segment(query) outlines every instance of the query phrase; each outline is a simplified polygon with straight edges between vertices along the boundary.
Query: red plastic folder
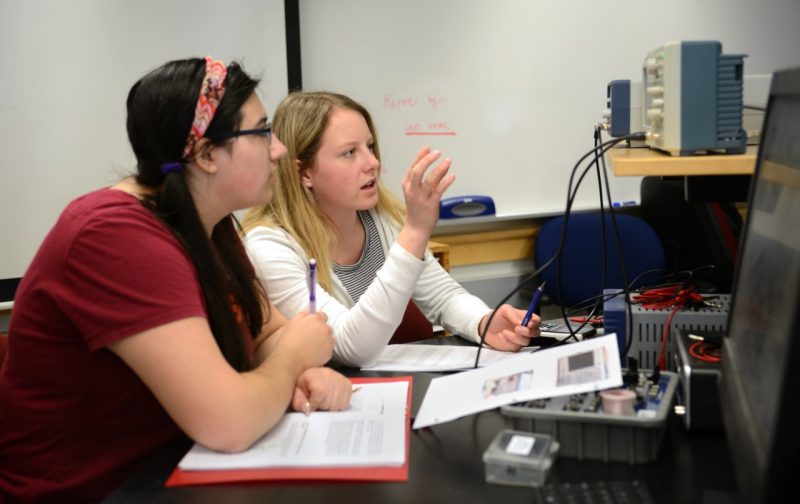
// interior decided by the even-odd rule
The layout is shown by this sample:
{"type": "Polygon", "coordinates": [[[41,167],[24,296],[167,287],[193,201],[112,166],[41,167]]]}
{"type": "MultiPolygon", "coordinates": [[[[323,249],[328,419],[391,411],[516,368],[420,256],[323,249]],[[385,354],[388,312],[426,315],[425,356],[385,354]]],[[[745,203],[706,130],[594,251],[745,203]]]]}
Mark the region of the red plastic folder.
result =
{"type": "Polygon", "coordinates": [[[295,480],[314,481],[336,480],[341,481],[368,481],[399,482],[408,480],[408,468],[410,437],[410,425],[412,386],[412,376],[375,378],[351,378],[353,384],[403,381],[408,382],[406,417],[406,446],[405,463],[401,466],[386,467],[374,466],[285,468],[185,471],[177,467],[165,483],[166,487],[215,484],[295,480]]]}

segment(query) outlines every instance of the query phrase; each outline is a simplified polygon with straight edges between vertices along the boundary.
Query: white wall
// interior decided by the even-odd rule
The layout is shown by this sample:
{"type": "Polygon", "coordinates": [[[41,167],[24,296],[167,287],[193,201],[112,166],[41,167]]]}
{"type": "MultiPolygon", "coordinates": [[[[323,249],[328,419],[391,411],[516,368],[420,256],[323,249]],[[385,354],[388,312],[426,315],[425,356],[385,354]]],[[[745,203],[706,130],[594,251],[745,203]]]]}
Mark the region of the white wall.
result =
{"type": "Polygon", "coordinates": [[[20,277],[65,204],[81,194],[109,184],[134,170],[134,160],[125,131],[125,100],[129,89],[140,76],[170,59],[209,55],[227,62],[238,58],[249,73],[262,75],[262,98],[269,113],[288,92],[283,0],[230,0],[225,2],[204,0],[143,1],[113,0],[0,0],[0,172],[0,279],[20,277]]]}
{"type": "MultiPolygon", "coordinates": [[[[745,74],[762,74],[800,63],[800,2],[793,0],[681,0],[643,2],[639,0],[372,0],[300,1],[303,88],[333,90],[350,95],[367,106],[376,121],[384,157],[385,181],[399,195],[400,179],[417,150],[426,143],[439,148],[452,159],[457,180],[446,196],[486,194],[495,198],[498,216],[541,215],[564,212],[569,172],[578,158],[592,147],[592,129],[605,105],[606,82],[615,79],[641,80],[641,66],[646,52],[673,40],[721,40],[724,54],[746,54],[745,74]],[[455,132],[455,136],[406,136],[406,129],[418,123],[422,130],[455,132]]],[[[616,200],[639,200],[639,178],[612,178],[612,196],[616,200]]],[[[597,186],[588,184],[580,192],[576,208],[597,208],[597,186]]]]}

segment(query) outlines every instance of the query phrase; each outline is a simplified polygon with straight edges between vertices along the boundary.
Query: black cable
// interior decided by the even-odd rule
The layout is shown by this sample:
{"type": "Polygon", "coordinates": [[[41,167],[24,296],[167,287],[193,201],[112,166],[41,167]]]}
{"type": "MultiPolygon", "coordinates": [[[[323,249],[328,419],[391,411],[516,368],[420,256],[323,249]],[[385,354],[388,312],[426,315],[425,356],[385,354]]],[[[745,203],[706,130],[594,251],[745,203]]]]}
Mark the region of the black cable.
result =
{"type": "MultiPolygon", "coordinates": [[[[661,272],[662,274],[666,271],[662,268],[654,268],[640,273],[635,277],[634,277],[629,286],[629,289],[637,289],[636,285],[639,280],[647,275],[661,272]]],[[[662,282],[664,277],[662,276],[662,282]]]]}
{"type": "Polygon", "coordinates": [[[585,317],[593,317],[597,312],[594,308],[599,304],[604,303],[609,300],[622,295],[624,291],[621,289],[617,292],[611,292],[598,294],[582,300],[566,313],[570,316],[580,314],[585,317]],[[592,310],[587,314],[581,314],[585,311],[591,306],[592,310]]]}
{"type": "Polygon", "coordinates": [[[701,266],[697,267],[690,271],[690,278],[694,278],[698,281],[708,278],[713,272],[717,267],[713,264],[708,264],[701,266]],[[701,273],[697,272],[703,272],[701,273]]]}
{"type": "MultiPolygon", "coordinates": [[[[663,288],[678,285],[685,286],[691,284],[691,281],[701,277],[697,276],[697,272],[709,269],[713,270],[714,266],[710,264],[698,267],[692,270],[684,270],[665,274],[662,278],[661,282],[657,284],[648,284],[644,283],[640,286],[636,286],[637,282],[646,275],[658,272],[663,272],[663,269],[653,269],[647,270],[634,277],[629,286],[630,293],[640,293],[649,290],[663,288]],[[681,275],[686,275],[686,278],[678,281],[668,282],[663,281],[681,275]]],[[[580,301],[573,307],[567,311],[567,316],[573,316],[582,312],[587,309],[590,305],[597,306],[600,302],[604,303],[609,300],[624,294],[624,289],[620,289],[619,291],[599,294],[587,298],[580,301]]],[[[593,311],[588,314],[581,314],[587,318],[591,318],[595,315],[593,311]]]]}
{"type": "MultiPolygon", "coordinates": [[[[598,188],[600,193],[601,238],[601,270],[600,291],[605,286],[607,278],[607,272],[606,229],[605,231],[603,196],[602,189],[602,180],[600,176],[600,171],[597,154],[589,165],[589,169],[594,166],[597,177],[598,188]]],[[[557,260],[556,291],[559,305],[564,323],[569,331],[569,335],[565,340],[577,340],[576,334],[587,324],[584,321],[577,329],[573,329],[570,323],[563,300],[562,293],[562,281],[563,261],[557,260]]],[[[599,126],[594,128],[594,149],[598,149],[600,142],[599,126]]],[[[591,310],[590,318],[597,311],[597,303],[591,310]]],[[[572,195],[572,201],[577,194],[577,185],[572,195]]],[[[577,184],[582,180],[583,175],[577,184]]]]}
{"type": "MultiPolygon", "coordinates": [[[[612,140],[605,143],[600,142],[599,128],[595,128],[595,148],[586,155],[594,152],[595,156],[591,163],[586,167],[572,190],[572,181],[575,173],[581,161],[588,156],[584,156],[574,168],[570,180],[567,207],[558,254],[560,256],[566,236],[567,224],[573,203],[582,180],[588,173],[592,166],[595,166],[598,177],[598,182],[600,194],[602,240],[603,246],[602,285],[605,285],[607,259],[606,250],[604,210],[602,188],[599,171],[598,158],[602,163],[605,171],[604,153],[619,142],[612,140]]],[[[566,315],[563,300],[560,295],[560,272],[559,270],[557,290],[563,319],[570,334],[559,343],[565,344],[572,340],[577,341],[577,334],[587,323],[586,319],[574,330],[566,315]]],[[[615,139],[619,141],[644,138],[642,132],[626,137],[615,139]]],[[[594,315],[599,308],[599,300],[590,313],[590,317],[594,315]]],[[[608,203],[611,208],[611,199],[609,194],[608,203]]],[[[561,263],[559,259],[559,267],[561,263]]]]}
{"type": "MultiPolygon", "coordinates": [[[[610,205],[609,209],[611,216],[611,220],[614,233],[615,241],[619,255],[621,270],[622,270],[623,284],[625,299],[625,305],[630,306],[630,285],[628,281],[627,270],[622,244],[616,217],[616,213],[611,202],[610,185],[604,159],[602,160],[603,168],[602,172],[605,184],[606,195],[610,205]]],[[[631,333],[633,325],[631,309],[627,309],[626,338],[626,342],[624,351],[622,357],[625,358],[629,352],[633,339],[631,333]]]]}
{"type": "MultiPolygon", "coordinates": [[[[497,311],[503,304],[538,275],[544,268],[543,266],[532,273],[519,284],[507,295],[502,299],[492,311],[483,330],[480,335],[480,339],[474,368],[478,368],[479,359],[485,340],[486,334],[497,311]]],[[[544,264],[549,267],[550,260],[544,264]]]]}
{"type": "MultiPolygon", "coordinates": [[[[576,163],[571,172],[568,186],[567,203],[564,219],[564,223],[557,250],[546,262],[527,277],[504,297],[491,312],[484,328],[480,335],[479,344],[475,362],[474,369],[478,367],[481,351],[483,347],[488,330],[497,311],[502,305],[522,288],[524,287],[555,261],[561,255],[566,239],[567,225],[574,197],[572,194],[572,184],[576,173],[582,162],[588,157],[594,153],[595,157],[603,155],[606,151],[622,141],[631,140],[644,140],[644,133],[636,133],[631,135],[616,138],[603,143],[584,154],[576,163]]],[[[590,167],[583,172],[575,187],[576,194],[581,181],[590,167]]]]}
{"type": "MultiPolygon", "coordinates": [[[[583,172],[576,185],[573,192],[570,187],[571,193],[568,198],[564,229],[575,197],[581,182],[591,167],[595,166],[598,176],[598,182],[600,194],[601,234],[603,260],[601,278],[601,291],[605,285],[607,273],[607,248],[604,205],[603,200],[603,183],[600,179],[600,170],[598,160],[602,166],[602,172],[605,182],[607,200],[612,217],[612,226],[614,230],[615,240],[620,259],[623,276],[623,290],[621,294],[625,294],[626,304],[630,305],[630,285],[627,280],[627,270],[618,227],[610,193],[610,189],[604,157],[605,152],[614,145],[613,141],[600,144],[600,129],[595,127],[595,158],[583,172]],[[600,148],[607,145],[608,147],[600,148]]],[[[560,293],[561,284],[560,269],[561,263],[559,259],[559,271],[557,277],[557,287],[558,299],[563,319],[570,334],[558,344],[565,344],[572,340],[577,341],[577,333],[587,325],[589,319],[596,314],[600,306],[600,298],[596,301],[589,314],[577,328],[573,329],[566,312],[560,293]]],[[[632,341],[630,335],[631,329],[626,328],[626,342],[623,357],[628,354],[632,341]]],[[[632,317],[631,310],[627,309],[627,326],[632,328],[632,317]]],[[[643,139],[643,133],[639,133],[629,136],[635,139],[643,139]]],[[[624,137],[618,140],[630,140],[624,137]]],[[[573,168],[573,176],[577,167],[573,168]]]]}

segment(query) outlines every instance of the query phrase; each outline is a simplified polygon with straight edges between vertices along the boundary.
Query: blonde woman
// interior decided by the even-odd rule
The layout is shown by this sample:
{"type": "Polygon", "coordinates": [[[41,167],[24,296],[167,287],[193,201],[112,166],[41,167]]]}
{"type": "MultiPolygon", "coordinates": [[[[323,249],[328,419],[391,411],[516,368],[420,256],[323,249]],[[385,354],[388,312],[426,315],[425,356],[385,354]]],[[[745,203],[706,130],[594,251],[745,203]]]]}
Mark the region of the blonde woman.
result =
{"type": "MultiPolygon", "coordinates": [[[[272,127],[288,148],[288,156],[279,162],[273,201],[250,211],[245,220],[246,246],[260,280],[269,287],[270,301],[288,317],[307,308],[309,299],[308,262],[313,257],[318,265],[317,307],[326,314],[334,335],[334,358],[343,363],[360,367],[374,362],[387,343],[431,337],[431,321],[471,341],[478,342],[491,310],[483,301],[464,290],[438,263],[425,247],[438,220],[439,199],[454,180],[448,158],[437,163],[441,153],[425,148],[419,152],[402,181],[405,205],[390,194],[380,181],[381,166],[377,137],[369,112],[347,96],[324,92],[291,93],[278,107],[272,127]]],[[[496,349],[516,351],[527,345],[538,332],[539,319],[535,316],[528,327],[520,327],[525,312],[504,304],[492,320],[485,342],[496,349]]]]}

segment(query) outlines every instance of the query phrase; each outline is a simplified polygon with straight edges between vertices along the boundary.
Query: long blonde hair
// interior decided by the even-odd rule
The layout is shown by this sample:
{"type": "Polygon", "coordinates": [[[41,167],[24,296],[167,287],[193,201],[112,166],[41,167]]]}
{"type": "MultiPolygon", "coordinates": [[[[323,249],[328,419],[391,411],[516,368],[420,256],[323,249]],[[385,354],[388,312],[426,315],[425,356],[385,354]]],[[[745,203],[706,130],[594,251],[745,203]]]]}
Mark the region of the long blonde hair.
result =
{"type": "MultiPolygon", "coordinates": [[[[299,243],[309,258],[314,257],[318,264],[318,279],[321,286],[330,292],[332,285],[332,265],[331,252],[337,244],[333,224],[317,205],[313,195],[303,184],[301,178],[302,171],[313,168],[323,135],[334,109],[345,109],[355,111],[364,117],[374,141],[374,153],[377,159],[381,160],[377,134],[370,114],[362,105],[344,95],[327,92],[296,92],[289,95],[279,104],[272,122],[274,134],[287,146],[288,155],[278,162],[273,199],[263,207],[250,209],[244,220],[245,232],[262,225],[282,228],[299,243]]],[[[399,224],[403,222],[405,211],[403,203],[386,189],[379,176],[377,210],[386,213],[399,224]]]]}

